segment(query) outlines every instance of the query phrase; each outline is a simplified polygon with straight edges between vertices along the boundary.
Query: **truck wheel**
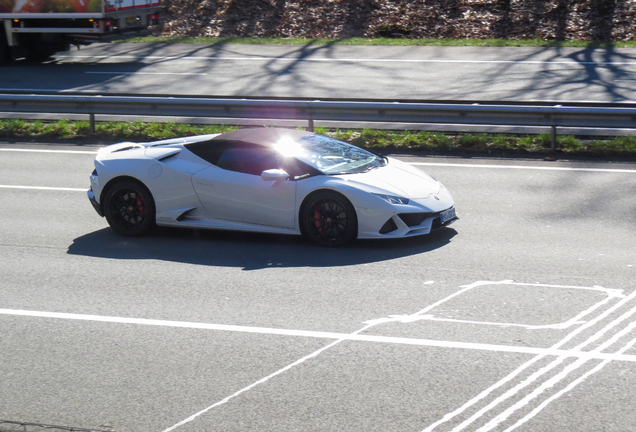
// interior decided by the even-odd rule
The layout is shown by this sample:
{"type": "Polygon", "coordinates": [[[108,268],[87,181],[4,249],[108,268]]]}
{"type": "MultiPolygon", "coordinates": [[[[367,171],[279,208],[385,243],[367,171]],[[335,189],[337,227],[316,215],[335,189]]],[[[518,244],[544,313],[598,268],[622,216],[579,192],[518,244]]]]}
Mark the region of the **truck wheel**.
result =
{"type": "Polygon", "coordinates": [[[44,60],[48,57],[41,37],[37,34],[25,34],[21,41],[21,45],[23,49],[25,59],[29,62],[36,62],[44,60]]]}
{"type": "Polygon", "coordinates": [[[7,41],[3,26],[0,24],[0,66],[7,65],[10,61],[10,54],[9,56],[10,50],[7,41]]]}

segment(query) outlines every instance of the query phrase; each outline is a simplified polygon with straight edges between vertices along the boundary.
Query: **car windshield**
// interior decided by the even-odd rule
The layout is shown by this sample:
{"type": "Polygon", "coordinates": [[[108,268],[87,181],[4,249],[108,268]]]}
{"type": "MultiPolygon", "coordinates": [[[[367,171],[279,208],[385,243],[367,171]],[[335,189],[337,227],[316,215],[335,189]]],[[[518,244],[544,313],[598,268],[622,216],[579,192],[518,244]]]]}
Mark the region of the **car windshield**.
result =
{"type": "MultiPolygon", "coordinates": [[[[293,157],[315,168],[324,174],[331,175],[360,173],[386,165],[386,160],[379,156],[355,146],[342,141],[321,135],[314,134],[297,138],[295,142],[301,145],[293,145],[293,157]]],[[[289,150],[289,146],[283,146],[281,153],[285,153],[285,149],[289,150]]]]}

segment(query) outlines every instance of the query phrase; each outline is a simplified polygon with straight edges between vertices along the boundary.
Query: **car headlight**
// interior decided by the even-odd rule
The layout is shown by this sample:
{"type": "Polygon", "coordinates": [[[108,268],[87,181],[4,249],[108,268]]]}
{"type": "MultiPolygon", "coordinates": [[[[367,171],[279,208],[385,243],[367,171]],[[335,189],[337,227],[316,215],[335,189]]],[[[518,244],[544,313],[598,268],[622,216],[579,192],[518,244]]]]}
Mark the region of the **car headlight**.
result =
{"type": "Polygon", "coordinates": [[[386,201],[391,204],[400,204],[405,205],[409,203],[409,199],[403,197],[390,195],[378,194],[374,193],[372,194],[386,201]]]}

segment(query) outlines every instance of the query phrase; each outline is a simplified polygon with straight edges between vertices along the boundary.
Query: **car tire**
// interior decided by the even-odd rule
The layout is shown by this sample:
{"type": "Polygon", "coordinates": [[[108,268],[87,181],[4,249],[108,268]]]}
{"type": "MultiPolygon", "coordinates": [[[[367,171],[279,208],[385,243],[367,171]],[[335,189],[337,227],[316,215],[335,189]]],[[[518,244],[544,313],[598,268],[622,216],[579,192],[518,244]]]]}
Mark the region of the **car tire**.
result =
{"type": "Polygon", "coordinates": [[[150,231],[155,225],[155,204],[150,192],[144,185],[139,182],[131,180],[120,180],[110,186],[105,194],[103,210],[108,223],[114,231],[121,235],[132,237],[144,235],[150,231]]]}
{"type": "Polygon", "coordinates": [[[324,190],[311,195],[306,201],[302,207],[300,218],[301,231],[310,241],[321,246],[334,247],[342,246],[351,242],[357,237],[357,217],[354,207],[347,198],[336,192],[324,190]]]}

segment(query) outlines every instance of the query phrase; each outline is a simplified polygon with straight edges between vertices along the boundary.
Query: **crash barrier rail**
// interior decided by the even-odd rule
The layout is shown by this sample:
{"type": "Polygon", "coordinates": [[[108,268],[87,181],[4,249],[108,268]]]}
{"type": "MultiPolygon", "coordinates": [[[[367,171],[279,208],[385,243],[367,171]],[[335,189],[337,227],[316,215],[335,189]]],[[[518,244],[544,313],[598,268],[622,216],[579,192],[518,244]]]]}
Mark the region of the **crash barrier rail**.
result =
{"type": "Polygon", "coordinates": [[[95,115],[187,117],[246,119],[293,120],[307,121],[309,130],[313,131],[315,121],[407,123],[514,126],[542,126],[551,128],[552,150],[556,149],[557,127],[578,128],[636,128],[636,108],[632,106],[576,106],[509,103],[485,104],[478,103],[436,102],[428,103],[322,100],[252,99],[236,99],[160,96],[147,97],[139,96],[72,95],[0,94],[0,112],[62,114],[85,114],[89,116],[91,133],[95,131],[95,115]]]}

